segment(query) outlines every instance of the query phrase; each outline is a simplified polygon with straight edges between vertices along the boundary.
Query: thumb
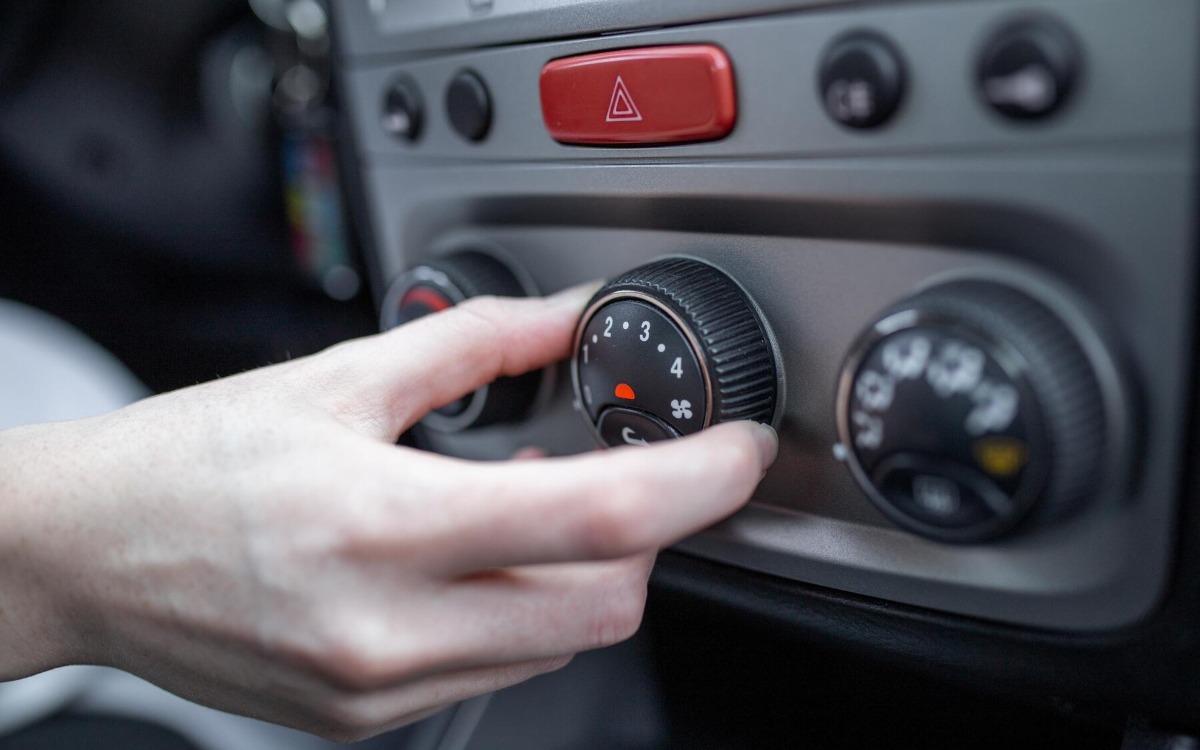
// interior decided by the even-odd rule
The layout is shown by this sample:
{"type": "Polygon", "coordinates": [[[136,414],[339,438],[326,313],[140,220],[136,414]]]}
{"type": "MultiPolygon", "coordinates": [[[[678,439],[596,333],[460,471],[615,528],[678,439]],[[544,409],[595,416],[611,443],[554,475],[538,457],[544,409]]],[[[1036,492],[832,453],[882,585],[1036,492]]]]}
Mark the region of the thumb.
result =
{"type": "Polygon", "coordinates": [[[338,393],[325,399],[339,415],[366,426],[377,437],[391,441],[431,410],[471,392],[501,376],[512,376],[541,368],[568,356],[576,320],[597,286],[592,284],[574,287],[544,298],[476,297],[443,312],[421,318],[387,332],[338,345],[318,355],[320,363],[315,390],[338,393]]]}

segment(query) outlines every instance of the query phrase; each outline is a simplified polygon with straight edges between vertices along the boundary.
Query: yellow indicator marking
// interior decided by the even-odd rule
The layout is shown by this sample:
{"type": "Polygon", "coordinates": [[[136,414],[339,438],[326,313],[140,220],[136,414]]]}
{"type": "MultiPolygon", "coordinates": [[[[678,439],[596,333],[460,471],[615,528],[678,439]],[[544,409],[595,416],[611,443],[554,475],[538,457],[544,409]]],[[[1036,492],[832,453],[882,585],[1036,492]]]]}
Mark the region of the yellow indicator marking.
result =
{"type": "Polygon", "coordinates": [[[1007,437],[988,437],[976,441],[973,446],[974,457],[985,472],[994,477],[1011,477],[1023,468],[1028,458],[1028,449],[1023,441],[1007,437]]]}

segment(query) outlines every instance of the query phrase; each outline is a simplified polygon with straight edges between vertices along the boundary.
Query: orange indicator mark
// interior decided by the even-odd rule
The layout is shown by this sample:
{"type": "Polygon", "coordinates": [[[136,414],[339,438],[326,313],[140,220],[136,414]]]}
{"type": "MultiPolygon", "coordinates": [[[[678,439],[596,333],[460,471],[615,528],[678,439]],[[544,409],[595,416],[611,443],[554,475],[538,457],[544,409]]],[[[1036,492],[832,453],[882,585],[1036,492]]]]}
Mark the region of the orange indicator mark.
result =
{"type": "Polygon", "coordinates": [[[635,394],[632,388],[627,383],[619,383],[615,389],[615,396],[620,399],[631,400],[635,400],[635,394]]]}
{"type": "Polygon", "coordinates": [[[999,478],[1005,478],[1013,476],[1025,466],[1028,458],[1028,450],[1026,444],[1018,439],[1001,436],[996,436],[977,440],[972,448],[976,461],[989,475],[999,478]]]}

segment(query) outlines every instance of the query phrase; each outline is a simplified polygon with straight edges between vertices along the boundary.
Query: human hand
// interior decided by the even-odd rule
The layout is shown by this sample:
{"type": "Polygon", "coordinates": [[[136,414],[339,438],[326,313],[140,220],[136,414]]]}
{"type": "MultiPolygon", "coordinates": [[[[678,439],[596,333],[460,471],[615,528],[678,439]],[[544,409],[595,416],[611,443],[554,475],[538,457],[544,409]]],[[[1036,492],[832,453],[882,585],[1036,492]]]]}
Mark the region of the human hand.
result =
{"type": "Polygon", "coordinates": [[[588,294],[573,290],[542,300],[477,299],[378,336],[347,342],[316,355],[157,397],[100,418],[0,432],[0,615],[0,678],[13,678],[69,662],[117,665],[198,702],[343,740],[367,736],[423,717],[447,705],[562,666],[577,652],[630,637],[639,624],[655,551],[726,516],[746,501],[776,453],[773,431],[748,423],[722,425],[681,440],[564,458],[476,464],[394,446],[397,436],[431,410],[500,376],[539,368],[567,356],[574,322],[588,294]]]}

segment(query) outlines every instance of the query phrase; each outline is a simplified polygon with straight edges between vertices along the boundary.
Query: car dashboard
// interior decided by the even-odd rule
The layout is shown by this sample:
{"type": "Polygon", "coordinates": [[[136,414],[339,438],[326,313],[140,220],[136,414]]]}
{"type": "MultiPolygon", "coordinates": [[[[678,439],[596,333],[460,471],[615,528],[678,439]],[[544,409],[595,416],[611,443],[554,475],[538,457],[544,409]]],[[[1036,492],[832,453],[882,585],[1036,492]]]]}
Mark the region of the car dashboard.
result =
{"type": "MultiPolygon", "coordinates": [[[[752,386],[722,390],[730,367],[757,371],[775,390],[754,417],[778,427],[782,452],[748,508],[665,554],[656,579],[661,595],[773,622],[772,649],[813,640],[924,671],[989,682],[1002,697],[1057,705],[1093,704],[1108,721],[1144,711],[1187,727],[1196,718],[1195,676],[1178,673],[1159,629],[1195,630],[1171,605],[1192,596],[1178,577],[1190,545],[1186,509],[1193,351],[1197,7],[1188,3],[1087,2],[916,2],[480,3],[348,2],[333,6],[340,81],[383,328],[425,313],[419,292],[440,289],[448,305],[481,291],[459,282],[479,256],[506,268],[526,293],[547,293],[596,278],[609,280],[580,322],[572,362],[550,371],[504,416],[426,421],[413,437],[422,447],[468,458],[499,459],[527,444],[553,445],[560,454],[668,439],[723,419],[752,386]],[[746,319],[731,322],[696,312],[704,298],[728,288],[746,319]],[[754,331],[754,343],[721,344],[739,325],[754,331]]],[[[737,713],[758,699],[730,697],[725,709],[737,713]]]]}
{"type": "Polygon", "coordinates": [[[1185,748],[1200,745],[1200,528],[1195,369],[1200,5],[1190,0],[688,0],[267,0],[182,3],[168,20],[157,4],[131,0],[105,9],[17,0],[0,9],[0,219],[9,231],[0,294],[67,319],[120,357],[151,390],[165,390],[317,350],[347,337],[391,328],[481,295],[539,296],[588,282],[600,285],[578,320],[568,360],[539,372],[504,378],[428,414],[401,443],[471,460],[503,460],[532,445],[556,455],[638,447],[743,418],[774,426],[780,455],[742,511],[659,554],[642,629],[629,643],[579,656],[565,669],[463,704],[362,746],[374,750],[849,748],[1185,748]]]}

